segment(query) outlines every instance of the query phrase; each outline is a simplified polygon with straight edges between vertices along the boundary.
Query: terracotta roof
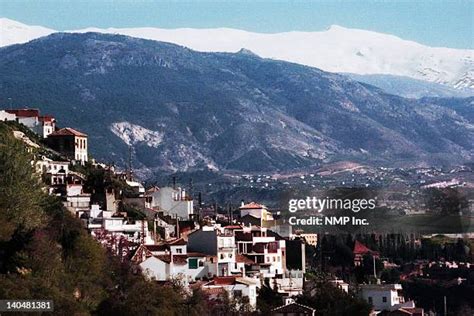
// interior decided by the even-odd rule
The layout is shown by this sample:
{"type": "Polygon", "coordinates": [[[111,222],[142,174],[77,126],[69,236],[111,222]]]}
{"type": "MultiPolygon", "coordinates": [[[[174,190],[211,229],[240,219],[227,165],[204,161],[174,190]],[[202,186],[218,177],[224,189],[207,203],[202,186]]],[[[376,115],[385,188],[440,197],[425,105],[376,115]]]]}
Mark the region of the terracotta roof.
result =
{"type": "Polygon", "coordinates": [[[227,225],[229,226],[225,226],[224,229],[240,229],[243,227],[239,225],[227,225]]]}
{"type": "Polygon", "coordinates": [[[76,130],[72,128],[62,128],[50,134],[49,136],[72,136],[87,137],[87,135],[76,130]]]}
{"type": "Polygon", "coordinates": [[[155,252],[169,250],[169,246],[166,244],[161,244],[157,245],[147,245],[145,246],[147,250],[152,251],[150,252],[155,252]]]}
{"type": "Polygon", "coordinates": [[[255,264],[255,262],[249,258],[241,254],[237,254],[236,258],[236,262],[238,262],[246,264],[255,264]]]}
{"type": "Polygon", "coordinates": [[[254,202],[250,202],[250,203],[244,205],[239,208],[241,209],[259,209],[266,208],[265,206],[254,202]]]}
{"type": "Polygon", "coordinates": [[[224,277],[216,277],[207,285],[231,285],[235,284],[236,280],[236,277],[231,276],[228,276],[224,277]]]}
{"type": "Polygon", "coordinates": [[[5,110],[7,113],[14,114],[18,117],[38,117],[39,115],[39,110],[37,109],[15,109],[13,110],[5,110]]]}
{"type": "Polygon", "coordinates": [[[379,253],[368,248],[363,244],[360,242],[356,240],[355,243],[353,253],[362,255],[365,254],[377,254],[379,253]]]}
{"type": "MultiPolygon", "coordinates": [[[[173,255],[173,264],[182,265],[188,264],[187,263],[187,255],[173,255]]],[[[160,260],[166,263],[170,263],[171,261],[171,255],[156,255],[155,257],[160,260]]]]}
{"type": "Polygon", "coordinates": [[[51,122],[55,120],[55,118],[53,116],[49,115],[45,115],[43,116],[39,116],[39,121],[44,122],[51,122]]]}

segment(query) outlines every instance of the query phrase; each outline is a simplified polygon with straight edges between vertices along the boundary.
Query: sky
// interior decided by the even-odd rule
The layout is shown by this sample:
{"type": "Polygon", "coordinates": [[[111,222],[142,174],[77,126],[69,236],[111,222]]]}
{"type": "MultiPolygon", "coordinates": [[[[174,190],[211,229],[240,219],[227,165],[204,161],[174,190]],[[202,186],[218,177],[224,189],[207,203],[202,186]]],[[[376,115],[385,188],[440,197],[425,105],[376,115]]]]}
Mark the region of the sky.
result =
{"type": "Polygon", "coordinates": [[[404,39],[412,40],[431,46],[474,49],[474,1],[448,0],[444,1],[430,0],[419,1],[415,0],[392,1],[384,0],[375,1],[357,0],[296,1],[248,0],[243,1],[223,0],[205,1],[197,0],[193,1],[121,0],[82,0],[78,1],[66,0],[0,0],[0,17],[6,17],[29,25],[40,25],[57,30],[68,30],[84,28],[93,26],[102,28],[111,27],[123,28],[127,27],[192,28],[210,28],[225,27],[265,33],[273,33],[289,31],[321,31],[334,24],[346,27],[364,29],[395,35],[404,39]]]}

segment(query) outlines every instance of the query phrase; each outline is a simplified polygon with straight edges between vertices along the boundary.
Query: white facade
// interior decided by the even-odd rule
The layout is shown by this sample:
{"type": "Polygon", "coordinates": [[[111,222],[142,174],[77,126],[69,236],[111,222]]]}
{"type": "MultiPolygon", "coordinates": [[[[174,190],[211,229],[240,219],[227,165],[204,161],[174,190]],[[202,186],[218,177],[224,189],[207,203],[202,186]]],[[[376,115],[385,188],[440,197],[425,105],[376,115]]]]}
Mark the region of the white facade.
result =
{"type": "Polygon", "coordinates": [[[87,137],[77,137],[76,135],[75,142],[75,151],[74,156],[75,156],[74,160],[81,162],[82,164],[88,161],[88,150],[87,137]]]}
{"type": "Polygon", "coordinates": [[[44,175],[47,175],[49,179],[48,180],[50,185],[65,184],[65,179],[69,173],[69,162],[61,161],[54,161],[43,156],[41,160],[36,161],[36,167],[38,172],[44,175]]]}
{"type": "Polygon", "coordinates": [[[240,272],[239,268],[236,263],[237,250],[235,246],[235,237],[232,235],[217,234],[217,276],[230,276],[233,272],[236,273],[240,272]]]}
{"type": "Polygon", "coordinates": [[[274,220],[272,213],[268,211],[268,209],[263,205],[253,202],[252,202],[248,204],[244,204],[239,208],[240,212],[240,216],[243,217],[247,215],[251,215],[252,216],[260,219],[263,221],[269,221],[274,220]]]}
{"type": "Polygon", "coordinates": [[[186,193],[184,189],[179,188],[175,189],[171,187],[164,187],[151,193],[147,196],[152,198],[147,206],[151,208],[157,208],[161,211],[168,215],[177,216],[182,219],[190,219],[194,213],[193,208],[193,200],[186,193]]]}
{"type": "Polygon", "coordinates": [[[0,121],[16,121],[16,115],[14,114],[9,113],[4,110],[0,110],[0,121]]]}
{"type": "Polygon", "coordinates": [[[363,299],[373,306],[375,310],[381,311],[385,310],[392,311],[404,306],[405,301],[402,295],[402,288],[401,284],[372,284],[368,285],[361,285],[361,295],[363,299]]]}
{"type": "Polygon", "coordinates": [[[250,237],[245,240],[237,240],[237,244],[238,252],[251,258],[257,263],[268,266],[266,269],[260,268],[264,278],[265,277],[273,278],[277,275],[283,275],[286,271],[286,244],[285,240],[277,240],[272,236],[267,236],[267,228],[255,227],[244,227],[240,230],[236,230],[235,233],[240,232],[250,237]]]}
{"type": "Polygon", "coordinates": [[[236,300],[243,297],[248,297],[248,302],[252,310],[256,310],[257,300],[257,286],[258,282],[250,278],[240,277],[228,277],[226,278],[214,278],[214,280],[202,286],[202,288],[206,290],[207,289],[209,290],[222,288],[229,294],[229,298],[236,300]]]}

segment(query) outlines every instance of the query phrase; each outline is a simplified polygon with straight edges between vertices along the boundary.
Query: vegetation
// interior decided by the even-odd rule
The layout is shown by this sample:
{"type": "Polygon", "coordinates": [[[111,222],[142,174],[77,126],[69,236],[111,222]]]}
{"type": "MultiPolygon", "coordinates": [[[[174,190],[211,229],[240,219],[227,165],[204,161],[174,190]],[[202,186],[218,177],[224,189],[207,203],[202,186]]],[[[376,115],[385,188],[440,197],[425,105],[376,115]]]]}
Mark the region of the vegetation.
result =
{"type": "Polygon", "coordinates": [[[32,157],[21,142],[13,138],[8,128],[0,125],[0,292],[0,298],[5,299],[52,299],[57,314],[75,314],[158,315],[182,315],[181,301],[182,297],[176,289],[159,285],[145,280],[141,275],[134,275],[127,264],[118,261],[90,237],[80,222],[64,209],[60,200],[45,193],[31,163],[32,157]]]}

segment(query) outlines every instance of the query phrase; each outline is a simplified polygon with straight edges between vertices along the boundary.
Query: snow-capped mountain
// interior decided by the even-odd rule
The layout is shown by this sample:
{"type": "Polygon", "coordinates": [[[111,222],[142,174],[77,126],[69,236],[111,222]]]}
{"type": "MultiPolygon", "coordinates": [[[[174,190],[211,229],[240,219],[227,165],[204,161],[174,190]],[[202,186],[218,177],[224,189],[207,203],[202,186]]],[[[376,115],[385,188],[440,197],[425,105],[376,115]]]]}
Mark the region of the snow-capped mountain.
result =
{"type": "Polygon", "coordinates": [[[5,18],[0,18],[0,47],[16,44],[25,43],[37,38],[49,35],[50,34],[57,31],[51,29],[40,26],[32,26],[28,25],[12,20],[5,18]]]}
{"type": "MultiPolygon", "coordinates": [[[[371,74],[382,74],[407,77],[415,79],[443,84],[459,89],[468,88],[474,89],[474,50],[431,47],[391,35],[333,25],[325,31],[315,32],[290,32],[270,34],[256,33],[227,28],[207,29],[196,29],[184,28],[178,29],[142,28],[109,28],[105,29],[91,28],[69,31],[73,32],[94,32],[120,34],[141,38],[175,43],[202,52],[236,52],[243,48],[247,49],[262,57],[288,61],[319,68],[326,71],[364,75],[371,74]]],[[[2,33],[6,37],[2,41],[2,46],[14,43],[17,36],[19,43],[41,36],[36,27],[30,27],[8,19],[2,19],[2,33]]],[[[53,30],[41,29],[46,35],[53,30]]]]}
{"type": "Polygon", "coordinates": [[[96,32],[120,34],[147,39],[157,40],[179,44],[198,51],[209,52],[236,52],[243,48],[247,49],[262,57],[288,61],[319,68],[326,71],[343,73],[368,74],[385,74],[408,77],[420,80],[444,84],[457,88],[474,88],[474,50],[468,50],[432,47],[427,46],[411,41],[404,40],[395,36],[357,29],[351,29],[334,25],[325,31],[317,32],[290,32],[271,34],[254,33],[240,30],[224,28],[214,29],[187,29],[132,28],[124,29],[110,28],[106,29],[90,28],[75,32],[96,32]]]}
{"type": "Polygon", "coordinates": [[[348,77],[293,63],[261,58],[246,51],[235,53],[203,53],[173,44],[118,35],[93,33],[56,33],[24,44],[0,48],[0,100],[11,98],[15,106],[28,105],[54,115],[63,126],[73,126],[88,134],[91,154],[98,159],[125,166],[131,146],[134,166],[143,174],[209,169],[225,171],[254,172],[276,172],[311,168],[337,161],[351,161],[368,165],[406,166],[462,163],[474,159],[474,120],[472,106],[474,99],[408,99],[386,93],[378,88],[353,80],[348,77]]]}

